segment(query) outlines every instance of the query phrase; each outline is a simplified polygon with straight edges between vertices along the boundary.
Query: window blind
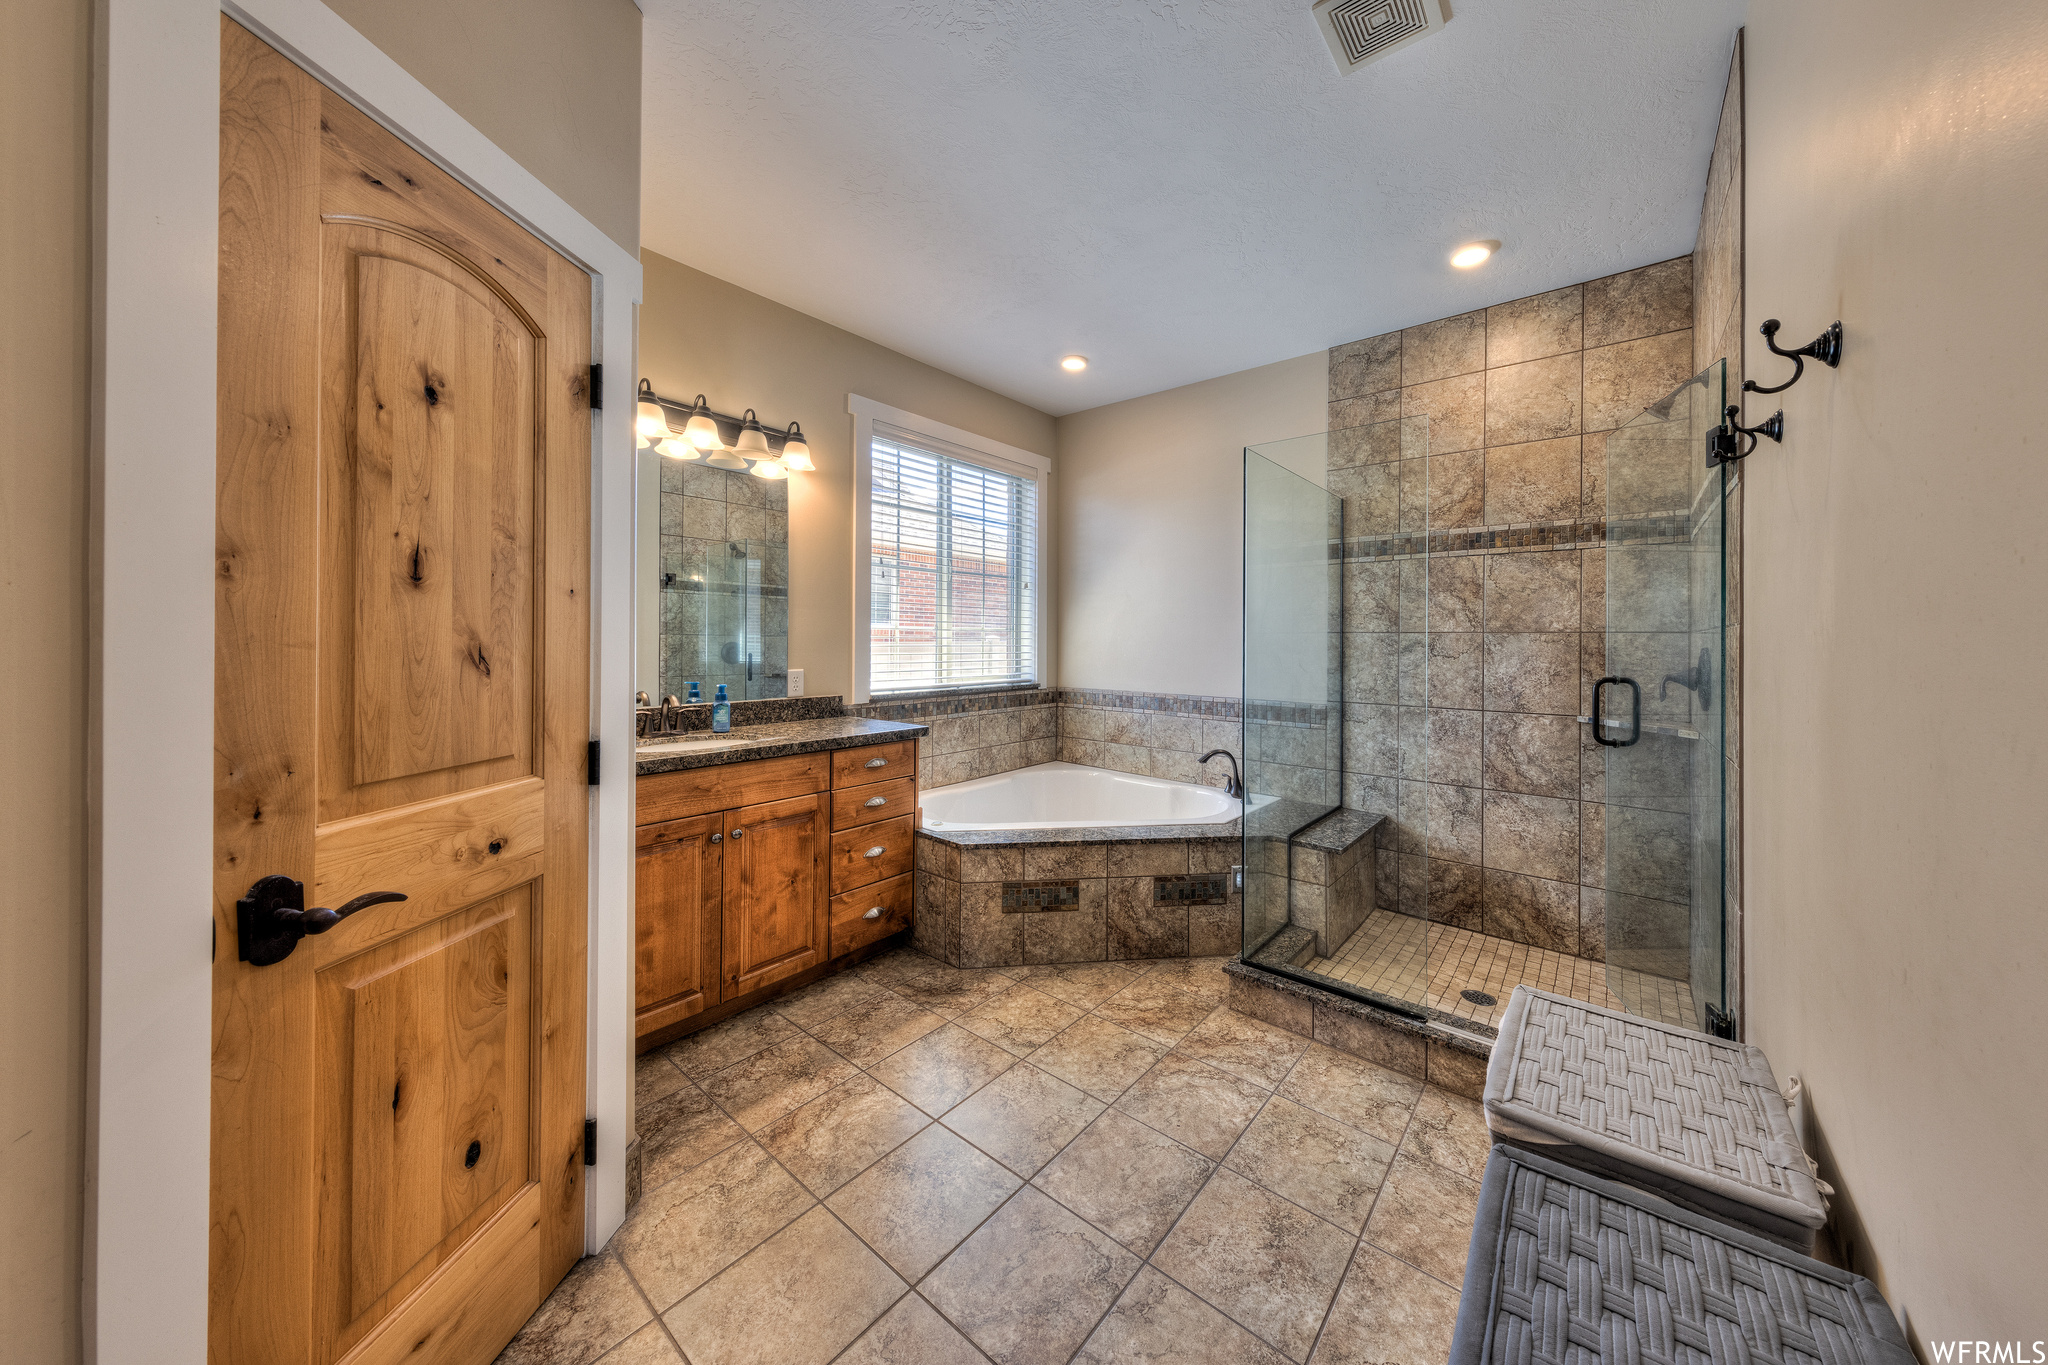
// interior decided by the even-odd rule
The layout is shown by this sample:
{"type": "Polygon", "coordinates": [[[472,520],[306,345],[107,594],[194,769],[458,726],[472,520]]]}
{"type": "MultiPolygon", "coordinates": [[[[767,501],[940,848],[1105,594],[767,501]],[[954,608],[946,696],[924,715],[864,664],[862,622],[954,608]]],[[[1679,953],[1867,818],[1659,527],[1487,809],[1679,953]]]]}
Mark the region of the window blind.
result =
{"type": "Polygon", "coordinates": [[[876,426],[871,443],[870,696],[1037,682],[1037,481],[996,470],[918,445],[914,439],[876,426]]]}

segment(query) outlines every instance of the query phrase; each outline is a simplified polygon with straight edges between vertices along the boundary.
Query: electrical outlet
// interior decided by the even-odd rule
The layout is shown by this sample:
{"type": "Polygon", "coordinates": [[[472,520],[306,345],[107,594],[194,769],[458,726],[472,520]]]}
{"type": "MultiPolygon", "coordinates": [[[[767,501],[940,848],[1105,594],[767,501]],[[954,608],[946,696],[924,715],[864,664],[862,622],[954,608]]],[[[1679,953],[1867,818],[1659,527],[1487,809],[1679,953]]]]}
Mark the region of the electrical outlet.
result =
{"type": "Polygon", "coordinates": [[[787,695],[791,697],[799,697],[804,695],[805,677],[805,670],[798,668],[789,668],[787,672],[787,695]]]}

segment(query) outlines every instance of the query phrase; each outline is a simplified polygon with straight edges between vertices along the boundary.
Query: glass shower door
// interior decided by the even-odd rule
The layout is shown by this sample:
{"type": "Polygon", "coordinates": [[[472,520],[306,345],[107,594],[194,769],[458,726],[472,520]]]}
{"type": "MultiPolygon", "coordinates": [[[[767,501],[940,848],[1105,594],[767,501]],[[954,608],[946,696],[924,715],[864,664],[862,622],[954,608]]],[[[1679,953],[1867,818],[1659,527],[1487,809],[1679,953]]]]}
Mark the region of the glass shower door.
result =
{"type": "Polygon", "coordinates": [[[1729,1035],[1724,897],[1725,511],[1727,465],[1707,465],[1708,440],[1725,404],[1725,362],[1718,362],[1607,438],[1605,461],[1605,525],[1602,572],[1587,572],[1587,581],[1604,583],[1602,638],[1589,654],[1588,710],[1582,719],[1585,772],[1599,775],[1599,804],[1586,806],[1586,839],[1601,838],[1606,970],[1608,989],[1629,1013],[1729,1035]]]}

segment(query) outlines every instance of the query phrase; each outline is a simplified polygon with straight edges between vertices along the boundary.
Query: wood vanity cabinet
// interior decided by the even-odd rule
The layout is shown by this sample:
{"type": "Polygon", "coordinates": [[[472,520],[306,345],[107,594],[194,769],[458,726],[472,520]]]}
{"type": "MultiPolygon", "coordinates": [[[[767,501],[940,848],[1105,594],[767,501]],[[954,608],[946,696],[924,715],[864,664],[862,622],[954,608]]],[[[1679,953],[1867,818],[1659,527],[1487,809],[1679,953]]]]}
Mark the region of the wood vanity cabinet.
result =
{"type": "Polygon", "coordinates": [[[645,1040],[716,1006],[770,993],[779,984],[910,927],[912,830],[916,799],[915,740],[786,758],[745,761],[638,778],[636,1033],[645,1040]]]}

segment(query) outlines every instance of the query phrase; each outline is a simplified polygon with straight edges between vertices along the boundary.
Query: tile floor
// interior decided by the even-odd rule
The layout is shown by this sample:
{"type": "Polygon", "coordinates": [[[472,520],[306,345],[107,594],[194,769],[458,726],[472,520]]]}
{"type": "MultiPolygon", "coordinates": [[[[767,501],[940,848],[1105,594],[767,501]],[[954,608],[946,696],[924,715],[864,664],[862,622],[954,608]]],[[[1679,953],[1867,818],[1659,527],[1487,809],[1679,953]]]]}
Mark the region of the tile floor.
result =
{"type": "Polygon", "coordinates": [[[1477,1105],[1227,1010],[1222,958],[963,971],[902,949],[640,1058],[638,1092],[645,1196],[604,1252],[581,1263],[501,1357],[501,1365],[726,1365],[737,1362],[939,1365],[1162,1361],[1240,1365],[1435,1365],[1446,1357],[1488,1139],[1477,1105]]]}
{"type": "Polygon", "coordinates": [[[1688,983],[1608,965],[1410,916],[1375,910],[1331,958],[1311,958],[1301,970],[1426,1006],[1492,1028],[1516,983],[1689,1028],[1700,1027],[1688,983]],[[1465,1000],[1460,992],[1470,988],[1494,996],[1496,1003],[1490,1007],[1465,1000]],[[1610,986],[1610,979],[1621,989],[1618,996],[1610,986]]]}

